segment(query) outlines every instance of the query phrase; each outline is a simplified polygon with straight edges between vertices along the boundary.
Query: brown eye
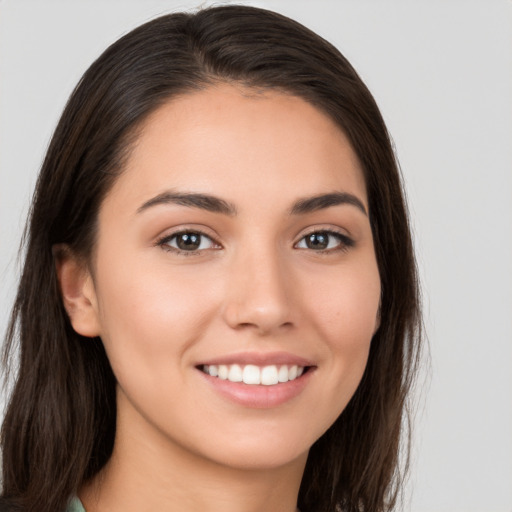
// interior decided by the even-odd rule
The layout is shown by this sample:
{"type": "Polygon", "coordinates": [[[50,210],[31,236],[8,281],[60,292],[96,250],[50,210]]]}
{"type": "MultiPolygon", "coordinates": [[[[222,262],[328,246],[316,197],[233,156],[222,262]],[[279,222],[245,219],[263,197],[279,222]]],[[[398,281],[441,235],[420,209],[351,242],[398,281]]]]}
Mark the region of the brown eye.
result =
{"type": "Polygon", "coordinates": [[[212,239],[203,233],[188,231],[174,234],[163,239],[160,243],[162,246],[179,251],[188,252],[199,251],[214,248],[215,244],[212,239]]]}
{"type": "Polygon", "coordinates": [[[184,233],[176,236],[176,243],[177,247],[181,250],[196,250],[200,248],[201,242],[201,235],[197,233],[184,233]]]}
{"type": "Polygon", "coordinates": [[[309,249],[323,250],[328,248],[331,234],[330,236],[327,232],[316,232],[318,233],[313,233],[305,237],[305,241],[306,245],[309,249]]]}
{"type": "Polygon", "coordinates": [[[330,231],[316,231],[305,236],[297,243],[296,247],[300,249],[308,249],[316,251],[327,251],[341,249],[346,249],[354,245],[353,240],[342,234],[330,231]]]}

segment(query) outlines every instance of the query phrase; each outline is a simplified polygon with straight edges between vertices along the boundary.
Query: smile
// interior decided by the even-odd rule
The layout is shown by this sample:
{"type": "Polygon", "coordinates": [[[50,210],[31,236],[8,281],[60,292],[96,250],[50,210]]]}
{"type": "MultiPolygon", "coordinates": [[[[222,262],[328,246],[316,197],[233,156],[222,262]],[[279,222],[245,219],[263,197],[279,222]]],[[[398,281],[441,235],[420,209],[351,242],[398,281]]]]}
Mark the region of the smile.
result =
{"type": "Polygon", "coordinates": [[[268,365],[260,367],[252,364],[242,365],[237,364],[223,365],[215,365],[203,365],[199,368],[206,374],[219,379],[237,383],[243,383],[249,385],[260,385],[271,386],[295,380],[304,373],[305,367],[296,365],[268,365]]]}

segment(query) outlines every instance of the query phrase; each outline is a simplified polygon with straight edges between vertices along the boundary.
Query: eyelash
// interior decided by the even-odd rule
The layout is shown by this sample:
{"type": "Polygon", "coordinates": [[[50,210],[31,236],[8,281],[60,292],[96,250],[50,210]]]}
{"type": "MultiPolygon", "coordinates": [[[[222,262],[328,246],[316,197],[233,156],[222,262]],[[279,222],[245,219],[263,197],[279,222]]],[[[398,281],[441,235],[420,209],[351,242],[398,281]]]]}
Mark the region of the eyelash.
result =
{"type": "MultiPolygon", "coordinates": [[[[222,247],[212,237],[199,230],[195,230],[190,229],[176,232],[158,239],[155,245],[160,247],[165,250],[179,255],[188,256],[195,256],[207,250],[216,249],[222,247]],[[204,249],[184,250],[168,245],[172,240],[184,235],[198,235],[200,239],[205,238],[210,240],[215,247],[204,249]]],[[[294,248],[301,250],[309,250],[317,254],[326,254],[338,252],[345,252],[355,245],[354,240],[344,234],[331,229],[315,229],[301,237],[299,241],[294,244],[294,248]],[[298,249],[297,245],[312,235],[325,235],[336,238],[339,243],[336,247],[332,248],[314,250],[308,247],[298,249]]]]}

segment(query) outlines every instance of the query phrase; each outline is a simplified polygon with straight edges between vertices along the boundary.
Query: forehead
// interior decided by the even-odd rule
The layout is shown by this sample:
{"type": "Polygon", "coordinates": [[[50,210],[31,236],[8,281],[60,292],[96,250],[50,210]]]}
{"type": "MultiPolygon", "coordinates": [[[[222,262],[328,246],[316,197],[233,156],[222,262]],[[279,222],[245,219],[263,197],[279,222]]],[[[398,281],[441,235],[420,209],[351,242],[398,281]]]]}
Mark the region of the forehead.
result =
{"type": "Polygon", "coordinates": [[[225,197],[235,203],[239,200],[263,198],[271,192],[280,191],[277,197],[312,195],[338,189],[358,194],[367,207],[365,183],[359,162],[347,138],[338,126],[325,114],[301,98],[276,90],[256,90],[243,87],[223,84],[173,98],[154,112],[142,125],[124,170],[110,194],[118,197],[124,205],[128,199],[141,202],[167,188],[205,192],[225,197]]]}

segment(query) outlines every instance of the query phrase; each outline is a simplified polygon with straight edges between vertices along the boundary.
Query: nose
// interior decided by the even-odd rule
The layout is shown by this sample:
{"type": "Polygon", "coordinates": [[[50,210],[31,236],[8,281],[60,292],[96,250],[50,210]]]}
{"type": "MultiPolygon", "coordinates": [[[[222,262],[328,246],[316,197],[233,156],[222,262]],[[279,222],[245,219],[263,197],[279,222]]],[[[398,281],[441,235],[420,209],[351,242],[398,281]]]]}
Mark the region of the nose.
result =
{"type": "Polygon", "coordinates": [[[246,256],[240,255],[236,260],[231,262],[227,284],[226,297],[223,313],[226,322],[232,329],[251,329],[261,336],[271,334],[292,327],[295,322],[292,304],[294,299],[292,281],[284,263],[274,251],[268,250],[246,256]]]}

